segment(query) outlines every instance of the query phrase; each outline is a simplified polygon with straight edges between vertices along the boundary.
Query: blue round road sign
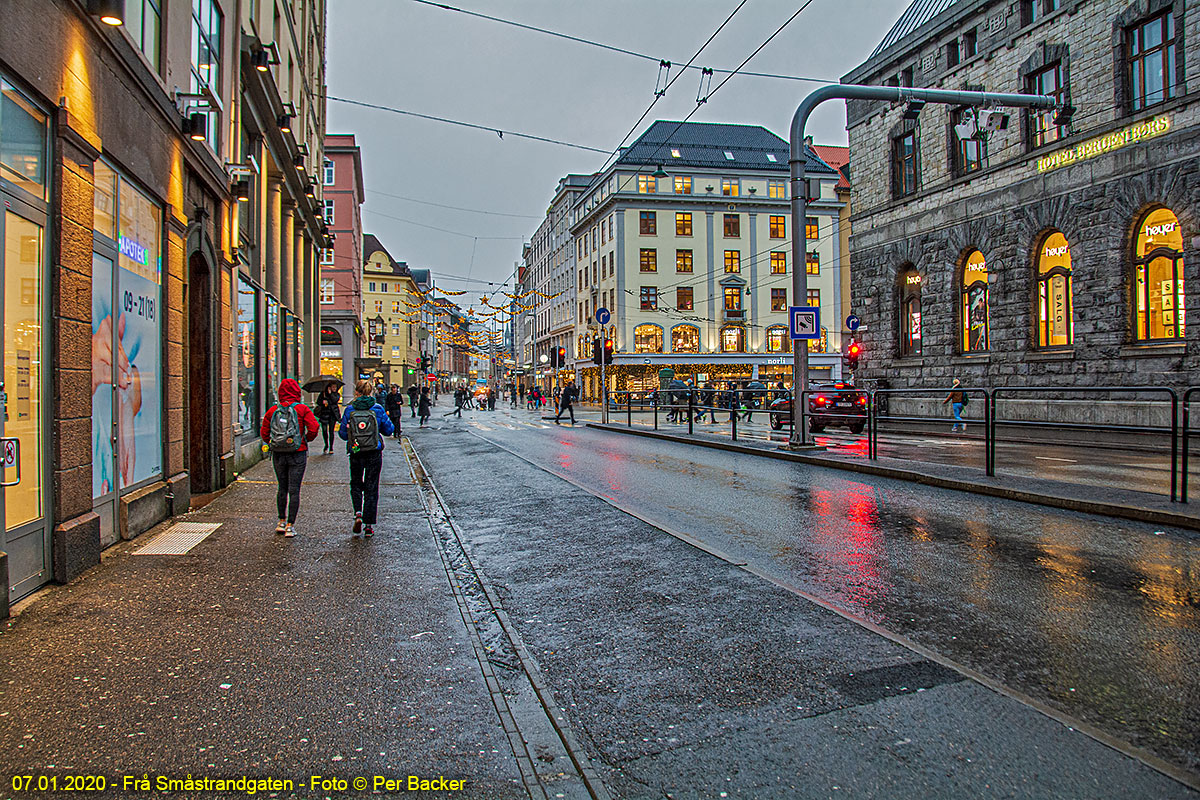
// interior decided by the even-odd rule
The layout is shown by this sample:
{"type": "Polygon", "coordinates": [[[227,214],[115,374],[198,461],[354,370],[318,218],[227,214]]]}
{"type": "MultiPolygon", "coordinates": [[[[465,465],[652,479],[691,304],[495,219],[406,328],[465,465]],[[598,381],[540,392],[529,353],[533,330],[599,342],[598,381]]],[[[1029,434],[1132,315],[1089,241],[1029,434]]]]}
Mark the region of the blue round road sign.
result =
{"type": "Polygon", "coordinates": [[[856,315],[850,315],[846,318],[845,322],[847,329],[851,331],[855,331],[860,327],[861,321],[856,315]]]}
{"type": "Polygon", "coordinates": [[[611,317],[609,310],[605,308],[598,308],[595,312],[595,318],[600,325],[606,325],[609,321],[611,317]]]}

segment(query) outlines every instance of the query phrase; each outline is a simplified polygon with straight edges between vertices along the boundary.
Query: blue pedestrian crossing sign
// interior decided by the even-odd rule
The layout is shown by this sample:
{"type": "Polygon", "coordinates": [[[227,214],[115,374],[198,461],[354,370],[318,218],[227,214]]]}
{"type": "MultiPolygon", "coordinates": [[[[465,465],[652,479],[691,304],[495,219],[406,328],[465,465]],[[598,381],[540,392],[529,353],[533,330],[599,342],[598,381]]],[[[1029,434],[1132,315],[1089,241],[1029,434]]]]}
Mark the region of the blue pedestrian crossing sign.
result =
{"type": "Polygon", "coordinates": [[[789,331],[791,340],[819,339],[821,334],[820,315],[820,307],[797,307],[789,306],[789,331]]]}
{"type": "Polygon", "coordinates": [[[603,325],[607,325],[611,317],[609,310],[605,308],[598,308],[595,312],[595,317],[598,324],[603,325]]]}

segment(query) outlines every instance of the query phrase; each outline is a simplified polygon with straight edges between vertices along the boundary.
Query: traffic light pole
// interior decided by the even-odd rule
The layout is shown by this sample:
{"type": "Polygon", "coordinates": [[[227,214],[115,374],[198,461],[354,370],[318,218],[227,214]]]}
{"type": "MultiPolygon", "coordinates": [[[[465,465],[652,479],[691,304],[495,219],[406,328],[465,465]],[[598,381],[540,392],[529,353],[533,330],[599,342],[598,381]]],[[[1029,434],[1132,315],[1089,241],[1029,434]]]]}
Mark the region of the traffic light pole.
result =
{"type": "MultiPolygon", "coordinates": [[[[790,172],[792,242],[792,304],[807,303],[807,280],[806,257],[807,250],[806,221],[808,194],[806,182],[807,149],[805,143],[805,128],[809,117],[818,105],[828,100],[870,100],[910,103],[915,110],[928,103],[948,105],[993,106],[1050,110],[1058,105],[1051,96],[899,87],[833,84],[821,87],[809,94],[796,109],[791,123],[789,164],[790,172]]],[[[809,444],[808,431],[799,424],[804,415],[801,410],[808,388],[808,353],[807,340],[795,340],[793,344],[792,387],[792,425],[787,447],[803,447],[809,444]]]]}
{"type": "Polygon", "coordinates": [[[600,365],[600,381],[601,387],[600,396],[602,407],[602,424],[608,424],[608,411],[606,373],[605,367],[606,363],[604,348],[606,340],[606,326],[600,325],[600,338],[594,341],[599,343],[600,351],[599,359],[600,365]]]}

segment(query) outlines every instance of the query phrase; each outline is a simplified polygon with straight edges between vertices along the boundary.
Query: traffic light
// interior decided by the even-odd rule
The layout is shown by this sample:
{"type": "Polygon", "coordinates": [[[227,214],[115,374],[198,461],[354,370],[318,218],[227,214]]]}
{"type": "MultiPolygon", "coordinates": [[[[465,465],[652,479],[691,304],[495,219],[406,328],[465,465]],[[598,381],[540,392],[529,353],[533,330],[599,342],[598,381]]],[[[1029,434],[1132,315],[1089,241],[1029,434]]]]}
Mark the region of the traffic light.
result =
{"type": "Polygon", "coordinates": [[[426,355],[422,355],[420,361],[420,368],[422,372],[428,372],[431,367],[431,361],[430,356],[426,355]]]}
{"type": "Polygon", "coordinates": [[[556,348],[554,358],[555,364],[559,369],[567,366],[566,350],[564,346],[556,348]]]}
{"type": "Polygon", "coordinates": [[[603,363],[607,365],[613,363],[614,343],[612,339],[606,338],[603,344],[603,363]]]}
{"type": "Polygon", "coordinates": [[[602,341],[600,337],[594,337],[592,341],[592,359],[593,363],[598,365],[602,363],[602,341]]]}
{"type": "Polygon", "coordinates": [[[861,344],[855,341],[851,341],[847,349],[845,360],[845,365],[852,371],[857,369],[859,360],[862,353],[862,348],[861,344]]]}

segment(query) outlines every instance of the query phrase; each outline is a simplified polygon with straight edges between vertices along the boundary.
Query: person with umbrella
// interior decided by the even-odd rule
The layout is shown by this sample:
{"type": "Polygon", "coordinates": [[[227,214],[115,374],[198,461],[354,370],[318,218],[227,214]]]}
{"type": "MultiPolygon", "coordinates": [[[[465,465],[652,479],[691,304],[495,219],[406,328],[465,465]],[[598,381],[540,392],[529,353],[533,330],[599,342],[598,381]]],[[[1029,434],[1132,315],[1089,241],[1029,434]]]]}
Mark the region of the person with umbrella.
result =
{"type": "Polygon", "coordinates": [[[340,416],[340,389],[342,381],[331,375],[320,375],[305,383],[302,388],[309,392],[320,392],[317,400],[314,405],[315,416],[320,424],[324,445],[323,454],[329,454],[333,452],[334,439],[334,427],[340,416]]]}

